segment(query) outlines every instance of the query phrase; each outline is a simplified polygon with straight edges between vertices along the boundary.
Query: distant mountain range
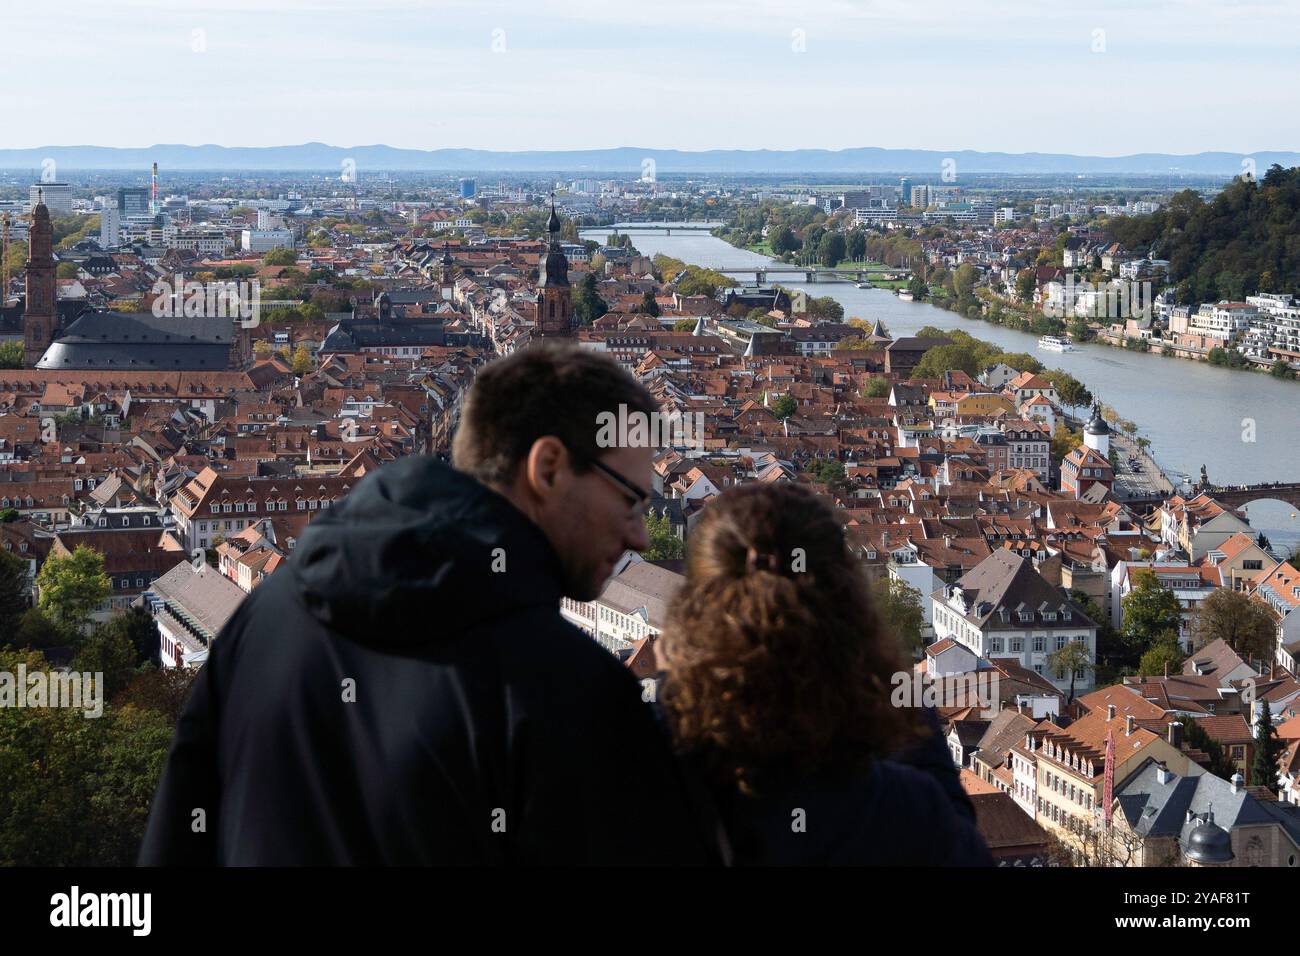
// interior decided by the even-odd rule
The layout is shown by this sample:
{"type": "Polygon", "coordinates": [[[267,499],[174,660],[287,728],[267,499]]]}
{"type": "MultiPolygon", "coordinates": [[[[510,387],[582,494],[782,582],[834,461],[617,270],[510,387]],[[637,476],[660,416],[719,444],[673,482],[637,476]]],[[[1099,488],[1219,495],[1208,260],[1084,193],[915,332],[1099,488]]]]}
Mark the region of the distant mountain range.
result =
{"type": "Polygon", "coordinates": [[[367,171],[529,172],[538,171],[641,173],[645,159],[654,159],[657,174],[706,173],[758,174],[903,173],[938,175],[945,159],[955,160],[957,174],[1034,174],[1237,175],[1246,156],[1254,160],[1260,176],[1274,163],[1287,167],[1300,166],[1300,152],[1268,151],[1253,153],[1204,152],[1190,155],[1144,153],[1118,157],[1081,156],[1068,154],[892,149],[868,147],[839,150],[719,150],[685,151],[628,147],[564,151],[498,151],[467,149],[414,150],[378,145],[345,148],[316,143],[293,146],[257,147],[192,146],[164,144],[143,148],[80,146],[51,146],[28,149],[0,149],[0,170],[40,170],[44,159],[54,159],[60,169],[147,169],[153,161],[170,170],[241,170],[245,171],[338,170],[351,158],[362,175],[367,171]]]}

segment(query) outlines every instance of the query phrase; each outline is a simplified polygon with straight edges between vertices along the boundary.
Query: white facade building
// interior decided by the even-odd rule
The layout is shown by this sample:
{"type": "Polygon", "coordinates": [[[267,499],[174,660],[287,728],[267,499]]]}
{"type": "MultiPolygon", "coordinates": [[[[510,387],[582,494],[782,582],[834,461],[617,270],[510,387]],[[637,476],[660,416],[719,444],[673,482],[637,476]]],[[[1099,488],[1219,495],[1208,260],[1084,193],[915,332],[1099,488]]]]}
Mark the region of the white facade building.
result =
{"type": "Polygon", "coordinates": [[[107,249],[117,248],[120,244],[121,214],[116,207],[110,205],[101,210],[100,244],[102,248],[107,249]]]}
{"type": "Polygon", "coordinates": [[[52,217],[73,215],[73,206],[72,187],[68,183],[36,183],[29,188],[29,204],[33,209],[39,202],[43,202],[52,217]]]}
{"type": "Polygon", "coordinates": [[[254,230],[244,229],[241,234],[241,247],[244,252],[265,252],[278,248],[294,248],[294,233],[289,230],[254,230]]]}
{"type": "MultiPolygon", "coordinates": [[[[1054,670],[1048,658],[1071,642],[1083,643],[1090,659],[1095,662],[1097,624],[1059,589],[1042,578],[1028,560],[1008,549],[998,549],[965,574],[955,585],[936,590],[931,596],[934,634],[937,641],[951,638],[982,658],[1012,657],[1024,668],[1040,674],[1062,689],[1069,689],[1072,675],[1054,670]]],[[[1094,668],[1087,667],[1074,674],[1075,692],[1087,692],[1094,684],[1094,668]]]]}

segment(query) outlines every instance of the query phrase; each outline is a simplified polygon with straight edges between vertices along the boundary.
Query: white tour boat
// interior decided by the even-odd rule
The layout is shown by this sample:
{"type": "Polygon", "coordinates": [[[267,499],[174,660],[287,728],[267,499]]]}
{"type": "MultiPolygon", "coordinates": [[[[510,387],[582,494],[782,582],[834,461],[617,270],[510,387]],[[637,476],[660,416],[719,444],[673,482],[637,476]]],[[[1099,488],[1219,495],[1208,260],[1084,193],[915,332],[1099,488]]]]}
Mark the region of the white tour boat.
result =
{"type": "Polygon", "coordinates": [[[1038,344],[1038,348],[1049,351],[1058,352],[1072,351],[1074,348],[1068,340],[1060,336],[1046,335],[1039,339],[1038,344]]]}

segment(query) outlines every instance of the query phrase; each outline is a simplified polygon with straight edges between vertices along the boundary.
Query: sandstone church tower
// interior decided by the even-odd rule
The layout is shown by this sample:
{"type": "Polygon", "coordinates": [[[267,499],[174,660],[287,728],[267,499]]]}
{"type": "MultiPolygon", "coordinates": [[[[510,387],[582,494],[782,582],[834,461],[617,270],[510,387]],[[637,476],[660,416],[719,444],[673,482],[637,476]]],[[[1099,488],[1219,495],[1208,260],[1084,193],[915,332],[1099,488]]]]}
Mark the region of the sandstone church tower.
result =
{"type": "Polygon", "coordinates": [[[539,274],[537,300],[536,335],[545,338],[558,338],[571,336],[573,332],[571,290],[568,278],[568,263],[560,244],[560,222],[552,199],[551,210],[547,226],[549,234],[548,250],[539,258],[539,274]]]}
{"type": "Polygon", "coordinates": [[[29,254],[25,269],[24,365],[28,367],[35,367],[53,341],[57,328],[57,294],[56,271],[53,253],[52,226],[48,210],[43,201],[38,201],[33,210],[29,238],[29,254]]]}

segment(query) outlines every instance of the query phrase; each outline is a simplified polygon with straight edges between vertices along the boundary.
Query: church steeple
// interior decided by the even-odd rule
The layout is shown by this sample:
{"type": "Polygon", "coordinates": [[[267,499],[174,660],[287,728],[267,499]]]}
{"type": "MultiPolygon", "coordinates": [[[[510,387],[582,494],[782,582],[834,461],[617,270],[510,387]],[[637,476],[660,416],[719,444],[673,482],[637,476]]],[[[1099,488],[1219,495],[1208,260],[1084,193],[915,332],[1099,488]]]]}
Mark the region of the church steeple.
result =
{"type": "Polygon", "coordinates": [[[454,295],[454,264],[448,241],[444,239],[443,254],[441,260],[441,298],[447,302],[452,302],[454,295]]]}
{"type": "Polygon", "coordinates": [[[539,257],[539,276],[538,281],[536,331],[541,337],[564,337],[572,334],[572,316],[571,293],[568,277],[568,262],[560,243],[561,226],[552,193],[551,208],[546,227],[549,234],[548,249],[539,257]]]}
{"type": "Polygon", "coordinates": [[[561,224],[555,206],[554,195],[552,192],[551,199],[551,206],[547,226],[548,233],[550,234],[550,242],[554,243],[558,242],[558,235],[561,230],[561,224]]]}

